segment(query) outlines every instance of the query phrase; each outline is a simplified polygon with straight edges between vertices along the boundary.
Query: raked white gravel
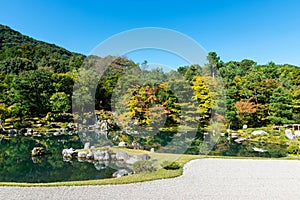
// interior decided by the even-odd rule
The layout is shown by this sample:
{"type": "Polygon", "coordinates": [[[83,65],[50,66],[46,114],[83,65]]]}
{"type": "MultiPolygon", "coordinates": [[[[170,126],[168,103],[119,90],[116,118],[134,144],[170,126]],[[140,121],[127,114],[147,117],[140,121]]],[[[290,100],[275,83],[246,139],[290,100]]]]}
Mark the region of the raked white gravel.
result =
{"type": "Polygon", "coordinates": [[[300,199],[300,161],[280,160],[257,160],[225,159],[200,159],[189,162],[185,166],[184,174],[176,178],[139,183],[122,185],[90,186],[60,187],[34,187],[30,188],[22,187],[0,187],[0,199],[7,200],[34,200],[38,199],[45,200],[115,200],[130,200],[163,199],[167,200],[214,199],[222,200],[225,199],[265,199],[289,199],[300,199]]]}

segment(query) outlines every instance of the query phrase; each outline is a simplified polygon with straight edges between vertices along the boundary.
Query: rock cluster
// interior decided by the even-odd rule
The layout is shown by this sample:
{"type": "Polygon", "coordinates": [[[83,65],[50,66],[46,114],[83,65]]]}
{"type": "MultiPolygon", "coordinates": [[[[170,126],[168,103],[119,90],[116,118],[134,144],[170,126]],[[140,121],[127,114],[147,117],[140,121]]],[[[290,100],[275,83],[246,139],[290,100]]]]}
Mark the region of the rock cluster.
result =
{"type": "Polygon", "coordinates": [[[96,169],[100,170],[105,168],[108,166],[114,166],[120,170],[116,171],[113,175],[113,177],[120,177],[126,175],[131,174],[133,164],[138,161],[145,160],[149,160],[150,158],[151,157],[147,154],[137,155],[130,155],[123,151],[122,151],[115,153],[110,152],[112,151],[106,150],[96,150],[95,148],[91,148],[86,151],[76,151],[75,149],[71,148],[69,149],[64,149],[62,152],[65,161],[69,161],[73,158],[77,158],[79,162],[90,162],[94,163],[96,169]]]}

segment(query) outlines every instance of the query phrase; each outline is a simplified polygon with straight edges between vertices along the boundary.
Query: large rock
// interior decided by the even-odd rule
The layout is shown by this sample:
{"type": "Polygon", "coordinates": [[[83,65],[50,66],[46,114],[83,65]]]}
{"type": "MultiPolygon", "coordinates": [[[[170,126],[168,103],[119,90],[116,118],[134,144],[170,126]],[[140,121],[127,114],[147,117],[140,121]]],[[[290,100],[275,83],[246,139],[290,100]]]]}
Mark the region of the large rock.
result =
{"type": "Polygon", "coordinates": [[[290,140],[294,140],[295,138],[295,137],[291,130],[287,129],[286,131],[285,129],[285,134],[286,138],[290,140]]]}
{"type": "Polygon", "coordinates": [[[300,137],[300,131],[298,130],[294,132],[294,134],[296,137],[300,137]]]}
{"type": "Polygon", "coordinates": [[[86,158],[87,156],[87,152],[78,152],[78,156],[77,154],[78,158],[86,158]]]}
{"type": "Polygon", "coordinates": [[[107,151],[105,151],[105,154],[103,160],[106,161],[111,160],[111,156],[109,152],[107,151]]]}
{"type": "Polygon", "coordinates": [[[115,177],[119,178],[120,177],[128,175],[130,173],[125,169],[121,169],[119,170],[115,172],[114,172],[112,176],[115,177]]]}
{"type": "Polygon", "coordinates": [[[252,135],[256,136],[257,135],[268,135],[268,133],[262,130],[256,130],[252,132],[252,135]]]}
{"type": "Polygon", "coordinates": [[[110,160],[111,158],[110,153],[108,151],[104,151],[98,150],[94,152],[94,160],[102,161],[106,160],[110,160]]]}
{"type": "Polygon", "coordinates": [[[127,146],[126,142],[123,142],[123,141],[119,143],[118,146],[121,147],[127,147],[127,146]]]}
{"type": "Polygon", "coordinates": [[[128,160],[130,156],[125,152],[121,152],[123,151],[119,152],[116,154],[116,159],[120,161],[124,161],[128,160]]]}
{"type": "Polygon", "coordinates": [[[45,149],[42,147],[34,147],[31,152],[31,156],[34,156],[32,157],[36,156],[40,156],[45,154],[45,149]]]}
{"type": "Polygon", "coordinates": [[[84,145],[84,149],[89,149],[90,147],[90,142],[86,142],[84,145]]]}
{"type": "Polygon", "coordinates": [[[111,154],[111,158],[112,160],[116,160],[116,154],[111,154]]]}
{"type": "Polygon", "coordinates": [[[64,157],[73,157],[77,156],[78,152],[74,151],[76,150],[72,148],[68,149],[63,149],[62,154],[64,157]]]}
{"type": "Polygon", "coordinates": [[[89,159],[93,159],[94,157],[94,153],[91,151],[87,154],[86,158],[89,159]]]}

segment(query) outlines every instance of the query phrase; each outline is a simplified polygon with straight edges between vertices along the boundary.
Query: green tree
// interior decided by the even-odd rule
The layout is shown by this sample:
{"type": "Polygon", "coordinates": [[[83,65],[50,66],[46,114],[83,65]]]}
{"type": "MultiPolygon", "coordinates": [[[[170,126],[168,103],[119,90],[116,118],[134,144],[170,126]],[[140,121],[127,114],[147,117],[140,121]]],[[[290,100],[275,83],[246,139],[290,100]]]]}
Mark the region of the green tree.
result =
{"type": "Polygon", "coordinates": [[[208,62],[209,63],[205,65],[203,69],[205,75],[211,76],[211,77],[215,78],[217,75],[218,68],[219,69],[223,67],[223,63],[220,59],[220,58],[217,54],[216,52],[209,52],[207,58],[208,62]]]}
{"type": "Polygon", "coordinates": [[[69,99],[68,95],[63,92],[56,92],[50,97],[50,101],[51,109],[53,112],[59,113],[63,112],[64,113],[69,111],[71,107],[71,103],[69,99]]]}
{"type": "Polygon", "coordinates": [[[285,89],[282,87],[278,87],[278,88],[274,90],[272,96],[271,95],[270,108],[270,114],[269,119],[273,124],[280,125],[284,124],[293,123],[292,117],[293,115],[292,101],[292,97],[290,93],[285,89]]]}
{"type": "Polygon", "coordinates": [[[49,100],[51,96],[54,91],[52,84],[52,72],[44,69],[36,70],[26,72],[22,72],[19,76],[13,78],[12,82],[10,85],[10,89],[8,99],[9,104],[17,115],[21,117],[27,115],[41,115],[46,114],[49,110],[49,100]]]}

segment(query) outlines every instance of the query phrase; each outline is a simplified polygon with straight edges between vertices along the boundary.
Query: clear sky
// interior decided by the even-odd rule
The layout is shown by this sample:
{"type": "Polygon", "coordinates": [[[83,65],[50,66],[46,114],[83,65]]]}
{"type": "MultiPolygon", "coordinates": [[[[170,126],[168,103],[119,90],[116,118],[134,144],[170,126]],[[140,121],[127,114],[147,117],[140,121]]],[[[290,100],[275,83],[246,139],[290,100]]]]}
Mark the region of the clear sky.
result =
{"type": "MultiPolygon", "coordinates": [[[[216,51],[223,61],[240,60],[245,58],[252,59],[262,64],[272,61],[283,64],[288,63],[300,66],[300,1],[295,0],[205,0],[177,1],[173,0],[149,1],[121,1],[111,0],[107,1],[85,0],[12,0],[6,1],[2,0],[0,4],[0,23],[8,26],[34,38],[59,45],[72,51],[88,54],[101,42],[113,35],[129,29],[145,27],[160,27],[172,29],[183,33],[194,39],[208,51],[216,51]]],[[[165,56],[150,56],[156,53],[148,52],[149,58],[145,53],[128,56],[137,62],[147,61],[161,63],[165,56]]],[[[166,59],[170,65],[181,65],[185,63],[168,55],[166,59]]]]}

